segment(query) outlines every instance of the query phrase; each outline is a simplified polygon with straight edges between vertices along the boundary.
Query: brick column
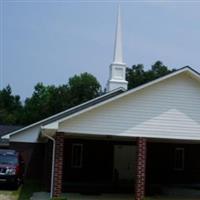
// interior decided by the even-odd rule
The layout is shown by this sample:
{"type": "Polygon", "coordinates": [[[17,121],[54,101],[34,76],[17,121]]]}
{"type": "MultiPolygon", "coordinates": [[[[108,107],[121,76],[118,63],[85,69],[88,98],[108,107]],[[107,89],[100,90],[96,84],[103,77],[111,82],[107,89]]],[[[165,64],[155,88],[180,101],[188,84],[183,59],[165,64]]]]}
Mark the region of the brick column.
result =
{"type": "Polygon", "coordinates": [[[135,200],[143,200],[145,195],[145,180],[146,162],[146,139],[144,138],[138,138],[137,143],[137,166],[136,177],[135,194],[135,200]]]}
{"type": "Polygon", "coordinates": [[[63,158],[64,140],[64,134],[62,133],[56,133],[55,140],[55,156],[54,173],[54,178],[53,193],[53,197],[59,197],[61,195],[62,191],[62,185],[63,167],[63,158]]]}

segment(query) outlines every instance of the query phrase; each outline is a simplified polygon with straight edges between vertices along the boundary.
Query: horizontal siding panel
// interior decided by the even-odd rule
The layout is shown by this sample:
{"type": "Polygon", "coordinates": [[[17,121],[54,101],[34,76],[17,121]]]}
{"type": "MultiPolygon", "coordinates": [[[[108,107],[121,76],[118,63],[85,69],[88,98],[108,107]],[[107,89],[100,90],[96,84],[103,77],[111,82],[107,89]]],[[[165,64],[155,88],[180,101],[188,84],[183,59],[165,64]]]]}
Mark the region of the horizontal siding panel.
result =
{"type": "MultiPolygon", "coordinates": [[[[192,125],[188,123],[189,124],[184,124],[184,126],[178,125],[176,124],[172,126],[171,124],[169,127],[169,123],[163,124],[161,123],[158,127],[158,123],[154,123],[154,124],[143,125],[139,125],[143,127],[143,129],[149,128],[148,129],[148,130],[152,129],[156,130],[160,129],[159,130],[167,129],[168,130],[172,129],[170,130],[190,130],[190,132],[195,131],[199,131],[200,126],[198,125],[192,125]]],[[[119,132],[120,128],[121,130],[125,129],[118,123],[117,125],[117,122],[114,126],[110,126],[105,124],[106,126],[107,127],[102,127],[102,124],[91,125],[88,127],[92,130],[93,128],[94,130],[98,128],[102,130],[108,130],[108,129],[112,130],[113,128],[117,128],[119,132]]],[[[77,126],[73,128],[75,130],[80,127],[81,128],[88,128],[85,126],[77,126]]],[[[126,126],[128,127],[126,128],[131,127],[133,126],[126,126]]],[[[135,130],[133,128],[131,129],[135,130]]],[[[72,128],[71,129],[72,131],[72,128]]]]}
{"type": "Polygon", "coordinates": [[[200,139],[200,83],[190,77],[186,74],[181,74],[136,92],[128,95],[89,111],[67,120],[59,124],[59,131],[73,133],[81,133],[109,135],[117,135],[142,136],[163,138],[167,137],[172,138],[177,137],[181,139],[182,138],[200,139]]]}
{"type": "MultiPolygon", "coordinates": [[[[115,126],[115,134],[116,133],[131,132],[129,133],[140,131],[148,130],[148,133],[152,131],[153,132],[161,131],[164,132],[180,132],[181,134],[188,133],[188,130],[190,135],[193,133],[197,134],[196,133],[198,132],[199,134],[199,127],[197,128],[192,128],[192,129],[188,127],[186,128],[179,128],[171,127],[164,128],[166,127],[162,127],[154,126],[156,127],[148,126],[143,126],[143,128],[139,128],[125,129],[125,130],[120,126],[115,126]]],[[[84,133],[86,129],[87,131],[90,130],[95,133],[96,130],[98,130],[102,131],[102,134],[109,134],[113,133],[113,129],[114,127],[111,127],[107,126],[106,128],[102,128],[101,126],[92,127],[90,126],[88,130],[87,130],[86,126],[85,128],[84,126],[82,130],[78,129],[78,127],[71,128],[67,131],[70,132],[80,132],[83,131],[84,133]]],[[[62,132],[65,130],[63,129],[61,132],[62,132]]]]}

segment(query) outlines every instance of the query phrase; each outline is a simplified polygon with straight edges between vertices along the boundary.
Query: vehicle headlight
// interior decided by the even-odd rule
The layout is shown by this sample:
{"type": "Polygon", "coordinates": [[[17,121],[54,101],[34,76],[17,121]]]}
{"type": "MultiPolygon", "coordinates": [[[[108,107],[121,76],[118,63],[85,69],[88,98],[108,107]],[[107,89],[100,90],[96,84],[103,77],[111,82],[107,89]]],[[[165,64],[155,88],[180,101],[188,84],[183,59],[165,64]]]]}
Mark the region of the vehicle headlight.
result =
{"type": "Polygon", "coordinates": [[[6,173],[8,175],[15,175],[16,173],[16,169],[14,168],[7,168],[6,173]]]}

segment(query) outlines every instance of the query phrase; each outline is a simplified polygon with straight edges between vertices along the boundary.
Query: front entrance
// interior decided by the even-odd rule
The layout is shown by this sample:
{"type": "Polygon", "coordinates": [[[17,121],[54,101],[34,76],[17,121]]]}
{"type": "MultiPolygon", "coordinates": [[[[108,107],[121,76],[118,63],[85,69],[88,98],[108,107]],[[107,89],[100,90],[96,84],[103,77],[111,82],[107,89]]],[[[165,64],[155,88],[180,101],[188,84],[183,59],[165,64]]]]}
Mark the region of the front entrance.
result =
{"type": "Polygon", "coordinates": [[[136,146],[130,145],[114,145],[114,173],[117,173],[119,182],[120,181],[130,181],[135,180],[136,168],[136,146]]]}
{"type": "Polygon", "coordinates": [[[134,192],[134,183],[136,179],[136,145],[134,145],[134,142],[119,141],[99,140],[87,139],[89,140],[73,139],[67,139],[64,141],[64,145],[63,186],[63,191],[70,192],[91,192],[95,193],[108,192],[134,192]]]}
{"type": "Polygon", "coordinates": [[[144,194],[146,153],[146,138],[138,138],[135,142],[134,139],[127,141],[102,140],[66,138],[66,140],[60,132],[56,134],[55,158],[53,186],[51,191],[53,196],[56,197],[60,196],[62,192],[78,192],[91,195],[95,195],[103,193],[133,193],[135,184],[135,199],[140,200],[144,198],[144,194]],[[119,173],[118,179],[113,179],[114,165],[118,169],[119,173]],[[125,184],[119,181],[119,179],[132,180],[125,184]],[[124,158],[128,159],[128,162],[117,162],[120,158],[124,160],[124,158]],[[137,155],[137,164],[135,161],[136,153],[137,155]],[[136,170],[133,168],[137,166],[136,170]],[[134,170],[136,174],[134,177],[134,170]],[[137,153],[135,152],[137,147],[137,153]],[[117,151],[121,149],[121,152],[117,151]],[[133,176],[131,172],[131,171],[133,171],[133,176]]]}

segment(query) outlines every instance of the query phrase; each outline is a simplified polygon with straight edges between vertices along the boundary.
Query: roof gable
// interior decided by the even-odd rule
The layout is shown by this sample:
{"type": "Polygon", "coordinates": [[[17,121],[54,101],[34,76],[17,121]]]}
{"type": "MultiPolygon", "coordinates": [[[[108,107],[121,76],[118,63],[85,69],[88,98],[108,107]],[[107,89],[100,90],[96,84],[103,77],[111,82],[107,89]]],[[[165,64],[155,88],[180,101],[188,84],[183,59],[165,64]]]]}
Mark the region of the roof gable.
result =
{"type": "Polygon", "coordinates": [[[169,78],[135,91],[133,92],[128,92],[121,94],[113,99],[106,102],[102,102],[101,106],[97,105],[91,109],[69,117],[58,122],[58,126],[56,131],[74,135],[79,134],[96,135],[105,136],[109,135],[113,136],[134,137],[164,138],[175,139],[186,139],[199,140],[200,136],[199,132],[200,128],[200,82],[193,78],[190,73],[181,73],[176,76],[172,76],[169,78]]]}
{"type": "Polygon", "coordinates": [[[190,77],[195,80],[200,81],[200,76],[198,72],[189,67],[184,67],[172,73],[140,86],[130,90],[126,92],[123,92],[123,90],[119,88],[118,90],[113,91],[95,99],[89,101],[85,103],[72,108],[57,114],[53,116],[30,125],[20,130],[7,135],[5,136],[9,137],[19,133],[23,133],[24,132],[30,128],[37,126],[39,127],[43,126],[43,129],[54,129],[56,125],[58,128],[58,124],[89,111],[106,104],[111,102],[115,102],[115,100],[125,97],[148,88],[149,87],[153,86],[155,84],[160,84],[164,81],[169,79],[173,77],[175,78],[179,75],[182,74],[186,74],[190,77]]]}
{"type": "MultiPolygon", "coordinates": [[[[95,108],[116,100],[129,95],[147,88],[152,86],[155,84],[159,84],[168,79],[176,77],[179,75],[184,74],[186,74],[193,79],[199,81],[200,83],[200,74],[196,71],[193,69],[189,67],[183,67],[176,71],[164,76],[149,82],[141,85],[135,88],[131,89],[127,91],[117,95],[105,101],[100,102],[97,104],[91,106],[78,112],[76,112],[57,121],[53,121],[54,125],[74,117],[78,115],[91,110],[95,108]]],[[[48,124],[43,127],[45,128],[52,127],[52,125],[50,124],[48,124]]]]}

